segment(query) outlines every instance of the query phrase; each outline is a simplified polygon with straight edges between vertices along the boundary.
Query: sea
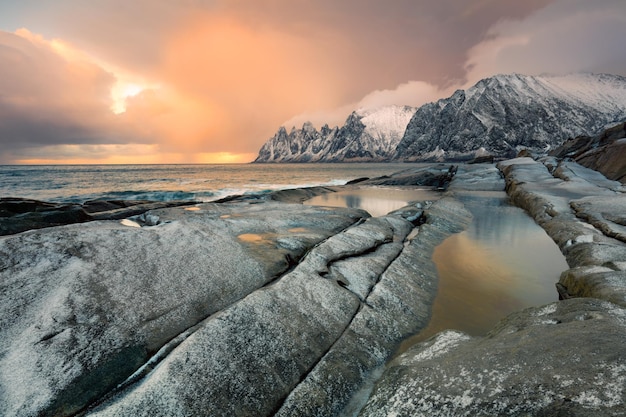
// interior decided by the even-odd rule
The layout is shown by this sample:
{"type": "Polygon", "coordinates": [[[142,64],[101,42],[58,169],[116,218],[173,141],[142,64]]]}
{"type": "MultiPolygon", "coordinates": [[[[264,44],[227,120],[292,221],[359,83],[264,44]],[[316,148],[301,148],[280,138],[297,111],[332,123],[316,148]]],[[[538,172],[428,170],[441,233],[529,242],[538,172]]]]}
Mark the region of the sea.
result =
{"type": "Polygon", "coordinates": [[[261,194],[277,190],[304,187],[342,185],[353,179],[386,175],[409,168],[415,165],[403,163],[335,163],[331,164],[244,164],[160,165],[0,165],[0,197],[24,198],[61,203],[81,203],[95,199],[118,200],[140,200],[163,201],[188,200],[208,202],[232,195],[261,194]]]}

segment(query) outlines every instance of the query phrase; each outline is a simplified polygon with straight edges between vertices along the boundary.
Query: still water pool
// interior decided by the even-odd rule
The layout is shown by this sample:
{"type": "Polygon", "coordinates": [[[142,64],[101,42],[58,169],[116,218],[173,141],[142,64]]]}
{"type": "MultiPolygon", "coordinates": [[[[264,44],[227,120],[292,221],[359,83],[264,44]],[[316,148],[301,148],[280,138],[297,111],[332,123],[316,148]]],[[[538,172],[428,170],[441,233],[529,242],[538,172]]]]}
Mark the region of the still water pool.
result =
{"type": "Polygon", "coordinates": [[[362,187],[331,193],[322,194],[304,202],[303,204],[321,206],[340,207],[357,208],[365,210],[374,217],[382,216],[390,212],[406,206],[413,201],[433,201],[441,198],[441,193],[427,189],[423,189],[412,187],[362,187]]]}
{"type": "MultiPolygon", "coordinates": [[[[472,214],[473,218],[470,225],[465,231],[451,236],[436,248],[433,255],[439,277],[438,293],[434,302],[431,321],[426,329],[403,344],[403,348],[429,337],[444,329],[457,329],[473,335],[484,335],[502,318],[510,313],[528,307],[549,303],[558,299],[555,285],[562,271],[568,269],[565,259],[556,245],[540,227],[522,210],[510,204],[506,193],[502,191],[477,192],[457,192],[456,196],[472,214]]],[[[375,187],[322,195],[306,202],[306,204],[348,207],[365,209],[373,216],[379,216],[406,205],[411,200],[437,200],[441,194],[432,191],[375,187]]]]}
{"type": "Polygon", "coordinates": [[[451,236],[435,249],[433,257],[439,276],[438,293],[434,302],[431,321],[424,331],[405,342],[404,346],[423,340],[445,329],[457,329],[472,335],[485,335],[500,319],[513,312],[527,307],[542,305],[558,300],[555,284],[558,280],[561,272],[569,268],[565,259],[556,245],[543,230],[522,210],[510,204],[506,192],[475,192],[471,194],[458,194],[457,198],[462,201],[473,216],[471,224],[465,231],[451,236]]]}

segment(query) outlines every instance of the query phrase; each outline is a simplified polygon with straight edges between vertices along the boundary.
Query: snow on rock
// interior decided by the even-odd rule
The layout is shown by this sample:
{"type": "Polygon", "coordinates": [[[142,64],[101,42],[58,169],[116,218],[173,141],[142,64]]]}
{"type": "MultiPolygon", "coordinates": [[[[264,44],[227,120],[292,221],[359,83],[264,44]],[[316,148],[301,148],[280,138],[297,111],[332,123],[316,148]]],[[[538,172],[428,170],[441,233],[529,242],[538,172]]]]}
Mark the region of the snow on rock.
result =
{"type": "MultiPolygon", "coordinates": [[[[145,379],[123,391],[88,414],[94,416],[205,415],[207,409],[215,416],[250,415],[335,415],[361,385],[364,375],[384,363],[400,340],[425,325],[434,291],[430,290],[425,297],[422,285],[426,279],[417,282],[414,273],[427,259],[416,262],[418,246],[413,247],[407,255],[401,243],[413,226],[398,215],[370,219],[333,236],[313,248],[295,268],[275,283],[251,294],[202,323],[198,330],[183,342],[145,379]],[[353,292],[348,283],[371,267],[381,276],[379,284],[375,278],[364,293],[353,292]],[[390,287],[385,276],[387,264],[396,269],[390,287]],[[384,285],[388,294],[373,296],[384,285]],[[421,314],[409,314],[408,305],[421,314]],[[404,315],[397,310],[404,306],[404,315]]],[[[447,208],[460,208],[449,202],[447,208]]]]}
{"type": "Polygon", "coordinates": [[[592,299],[573,299],[538,308],[532,308],[512,315],[503,320],[484,338],[468,338],[454,332],[446,332],[413,347],[387,369],[366,405],[359,415],[363,417],[408,415],[415,416],[451,416],[501,415],[514,416],[562,415],[592,416],[601,415],[620,415],[626,412],[626,355],[624,310],[610,303],[592,299]],[[433,354],[436,347],[442,347],[441,351],[433,354]]]}
{"type": "Polygon", "coordinates": [[[387,161],[402,138],[407,125],[416,109],[408,106],[388,106],[377,109],[369,110],[358,110],[350,114],[345,123],[341,128],[336,127],[331,130],[326,124],[318,132],[309,122],[305,123],[301,129],[293,128],[288,134],[285,128],[281,127],[274,137],[269,140],[263,145],[255,162],[315,162],[362,161],[387,161]]]}
{"type": "Polygon", "coordinates": [[[602,74],[574,74],[562,76],[528,76],[513,74],[485,78],[467,90],[459,90],[450,97],[420,107],[407,126],[403,139],[398,145],[394,158],[398,160],[429,160],[433,158],[437,149],[447,150],[447,158],[473,158],[481,147],[491,154],[502,157],[513,157],[522,149],[527,148],[533,151],[542,152],[559,145],[568,137],[595,134],[607,126],[626,120],[626,77],[602,74]]]}
{"type": "Polygon", "coordinates": [[[294,204],[267,203],[261,204],[205,204],[200,211],[187,211],[181,208],[159,210],[152,213],[161,220],[160,225],[138,228],[125,226],[116,221],[101,221],[37,230],[0,238],[0,407],[0,416],[65,415],[73,414],[126,379],[170,340],[207,317],[225,308],[271,281],[317,243],[367,216],[364,211],[348,209],[331,210],[294,204]],[[238,238],[246,232],[266,236],[261,242],[246,242],[238,238]],[[287,237],[299,241],[300,245],[280,245],[279,239],[287,237]]]}
{"type": "MultiPolygon", "coordinates": [[[[434,248],[451,234],[461,231],[467,224],[471,216],[461,203],[451,198],[444,198],[432,204],[426,211],[427,222],[395,258],[384,272],[373,287],[347,329],[329,352],[289,395],[275,416],[279,417],[296,416],[331,416],[348,415],[347,408],[356,406],[350,401],[362,402],[362,396],[357,394],[374,371],[384,364],[400,341],[415,333],[426,326],[430,317],[430,307],[436,293],[436,268],[430,257],[434,248]]],[[[387,245],[393,248],[401,249],[397,238],[406,236],[410,228],[408,222],[402,219],[404,213],[400,211],[395,214],[384,217],[384,221],[389,222],[396,231],[395,240],[387,245]]],[[[349,278],[367,274],[372,260],[369,254],[365,259],[355,258],[349,268],[343,262],[340,271],[350,270],[349,278]]]]}
{"type": "Polygon", "coordinates": [[[350,115],[342,127],[331,129],[325,125],[319,132],[308,122],[300,129],[293,128],[289,134],[283,126],[262,147],[255,162],[327,162],[350,161],[422,161],[467,160],[480,156],[514,157],[522,148],[537,152],[545,152],[559,145],[569,137],[595,134],[608,126],[626,120],[626,77],[603,74],[573,74],[561,76],[528,76],[513,74],[499,75],[484,79],[466,90],[458,90],[450,97],[417,108],[390,106],[372,110],[357,110],[350,115]]]}

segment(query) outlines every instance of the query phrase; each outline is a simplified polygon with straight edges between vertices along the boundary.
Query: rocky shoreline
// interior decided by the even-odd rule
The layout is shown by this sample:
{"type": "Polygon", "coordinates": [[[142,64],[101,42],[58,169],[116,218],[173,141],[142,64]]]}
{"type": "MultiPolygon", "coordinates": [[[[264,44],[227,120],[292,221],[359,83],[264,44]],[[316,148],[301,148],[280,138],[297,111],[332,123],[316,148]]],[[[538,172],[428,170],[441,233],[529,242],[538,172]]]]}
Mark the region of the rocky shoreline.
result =
{"type": "Polygon", "coordinates": [[[515,204],[525,209],[559,246],[571,269],[563,272],[557,287],[564,301],[525,310],[505,318],[485,337],[477,338],[455,331],[445,331],[411,348],[389,365],[360,416],[412,415],[439,416],[513,415],[554,416],[625,416],[626,376],[626,288],[624,234],[623,186],[573,162],[546,158],[536,161],[530,158],[518,158],[497,164],[505,178],[507,192],[515,204]]]}
{"type": "MultiPolygon", "coordinates": [[[[343,186],[278,191],[269,195],[232,197],[219,202],[170,207],[151,207],[147,201],[133,208],[98,204],[99,209],[68,224],[49,222],[51,227],[0,236],[0,414],[8,416],[146,416],[159,415],[270,416],[337,416],[358,414],[364,416],[405,415],[626,415],[626,255],[623,186],[577,164],[554,159],[519,158],[497,164],[435,165],[343,186]],[[471,217],[454,193],[505,189],[515,204],[525,209],[561,248],[571,269],[562,274],[558,287],[566,300],[510,315],[484,338],[475,338],[450,330],[413,347],[387,366],[370,397],[355,402],[355,394],[388,362],[400,342],[427,326],[438,277],[430,256],[435,246],[467,225],[471,217]],[[417,202],[382,217],[372,218],[362,210],[305,206],[299,203],[321,193],[368,185],[426,185],[441,190],[442,198],[434,202],[417,202]],[[136,227],[125,226],[118,220],[130,218],[136,227]]],[[[7,225],[38,211],[21,209],[4,216],[7,225]]]]}

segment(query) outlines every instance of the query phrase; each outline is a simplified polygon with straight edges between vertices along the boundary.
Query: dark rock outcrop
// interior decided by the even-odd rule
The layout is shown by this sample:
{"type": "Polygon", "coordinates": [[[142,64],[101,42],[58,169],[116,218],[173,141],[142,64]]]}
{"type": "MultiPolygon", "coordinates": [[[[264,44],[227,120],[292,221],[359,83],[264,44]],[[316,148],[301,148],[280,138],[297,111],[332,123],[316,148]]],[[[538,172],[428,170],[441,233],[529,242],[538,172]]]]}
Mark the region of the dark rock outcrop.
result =
{"type": "Polygon", "coordinates": [[[181,206],[194,204],[194,202],[183,202],[121,201],[96,200],[88,201],[83,204],[72,204],[52,203],[26,199],[14,198],[0,198],[0,236],[18,233],[29,230],[86,222],[96,220],[117,220],[142,214],[150,210],[161,208],[181,206]]]}
{"type": "Polygon", "coordinates": [[[621,123],[595,136],[579,136],[573,139],[569,139],[558,148],[550,152],[550,155],[560,158],[571,158],[583,166],[596,170],[600,172],[610,179],[626,183],[626,123],[621,123]]]}

